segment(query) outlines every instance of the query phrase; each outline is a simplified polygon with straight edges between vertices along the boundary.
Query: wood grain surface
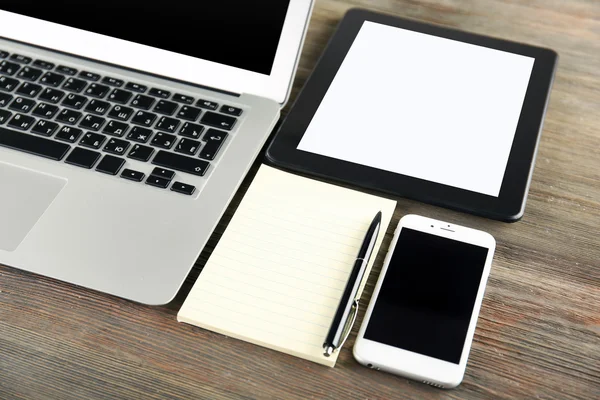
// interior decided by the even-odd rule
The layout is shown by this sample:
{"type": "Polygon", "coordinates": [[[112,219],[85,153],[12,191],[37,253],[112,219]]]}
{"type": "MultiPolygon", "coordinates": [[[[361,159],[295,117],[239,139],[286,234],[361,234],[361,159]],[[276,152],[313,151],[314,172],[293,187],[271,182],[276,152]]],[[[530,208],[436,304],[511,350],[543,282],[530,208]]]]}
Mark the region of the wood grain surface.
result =
{"type": "MultiPolygon", "coordinates": [[[[0,267],[0,399],[395,399],[439,398],[482,399],[600,399],[600,2],[593,0],[496,0],[355,0],[351,1],[317,0],[292,94],[293,101],[344,12],[351,7],[361,7],[465,30],[552,48],[561,55],[544,128],[524,219],[508,225],[399,198],[393,225],[406,213],[415,213],[489,231],[498,243],[464,381],[457,389],[445,391],[360,366],[350,354],[357,327],[343,349],[336,367],[331,369],[175,321],[176,314],[257,169],[252,170],[177,298],[164,307],[149,307],[6,267],[0,267]]],[[[377,273],[370,278],[366,293],[369,298],[377,273]]],[[[375,273],[381,268],[382,256],[377,259],[375,273]]],[[[390,243],[389,231],[384,246],[390,243]]]]}

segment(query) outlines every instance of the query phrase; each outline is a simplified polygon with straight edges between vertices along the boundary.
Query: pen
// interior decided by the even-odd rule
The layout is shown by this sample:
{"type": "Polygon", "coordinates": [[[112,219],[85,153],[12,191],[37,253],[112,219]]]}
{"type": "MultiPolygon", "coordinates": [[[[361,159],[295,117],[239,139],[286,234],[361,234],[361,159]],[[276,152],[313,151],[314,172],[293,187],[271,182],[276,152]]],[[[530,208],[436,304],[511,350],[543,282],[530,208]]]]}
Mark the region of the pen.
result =
{"type": "Polygon", "coordinates": [[[342,347],[350,332],[357,314],[359,297],[357,295],[360,286],[377,239],[381,223],[381,210],[375,216],[368,229],[359,251],[351,274],[346,285],[344,292],[339,304],[327,337],[323,346],[325,350],[324,355],[328,357],[337,349],[342,347]]]}

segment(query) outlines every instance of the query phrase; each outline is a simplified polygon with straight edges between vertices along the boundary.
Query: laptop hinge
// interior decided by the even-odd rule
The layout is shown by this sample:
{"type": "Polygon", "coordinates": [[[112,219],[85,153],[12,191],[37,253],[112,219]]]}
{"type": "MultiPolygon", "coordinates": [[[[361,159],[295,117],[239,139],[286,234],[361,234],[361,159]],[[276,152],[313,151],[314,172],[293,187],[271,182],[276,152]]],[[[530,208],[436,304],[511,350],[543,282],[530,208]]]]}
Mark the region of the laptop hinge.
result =
{"type": "Polygon", "coordinates": [[[11,38],[0,36],[1,39],[34,48],[36,48],[76,58],[83,60],[121,69],[162,79],[203,89],[208,90],[227,95],[236,97],[240,97],[240,94],[208,86],[202,85],[165,76],[131,68],[124,66],[86,57],[79,55],[66,52],[33,44],[16,40],[11,38]]]}

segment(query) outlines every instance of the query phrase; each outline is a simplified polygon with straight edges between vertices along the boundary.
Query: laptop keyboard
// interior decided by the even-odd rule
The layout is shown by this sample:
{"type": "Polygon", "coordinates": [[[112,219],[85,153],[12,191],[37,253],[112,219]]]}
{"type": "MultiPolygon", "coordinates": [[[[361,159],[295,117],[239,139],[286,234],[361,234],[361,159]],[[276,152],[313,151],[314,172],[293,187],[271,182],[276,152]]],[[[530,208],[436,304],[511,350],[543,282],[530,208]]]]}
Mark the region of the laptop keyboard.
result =
{"type": "Polygon", "coordinates": [[[165,90],[73,68],[6,52],[0,49],[0,146],[18,150],[75,166],[115,176],[163,189],[170,188],[174,192],[190,195],[194,193],[195,187],[184,182],[173,181],[177,171],[199,176],[205,176],[243,112],[242,109],[165,90]],[[147,178],[144,173],[124,167],[127,159],[151,163],[157,166],[147,178]]]}

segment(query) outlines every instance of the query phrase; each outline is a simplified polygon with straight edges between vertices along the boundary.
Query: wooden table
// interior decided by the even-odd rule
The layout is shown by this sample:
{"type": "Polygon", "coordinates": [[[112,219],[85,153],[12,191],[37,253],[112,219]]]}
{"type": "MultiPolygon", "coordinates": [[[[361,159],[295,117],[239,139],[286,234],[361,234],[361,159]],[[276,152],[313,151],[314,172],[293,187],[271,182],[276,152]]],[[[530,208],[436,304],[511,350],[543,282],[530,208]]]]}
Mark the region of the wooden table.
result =
{"type": "MultiPolygon", "coordinates": [[[[360,366],[350,355],[357,327],[342,351],[336,367],[332,369],[177,322],[176,314],[244,192],[242,188],[177,298],[165,307],[148,307],[7,267],[0,267],[0,399],[122,399],[275,398],[297,399],[320,398],[342,399],[453,398],[523,398],[600,399],[600,2],[592,0],[479,1],[469,0],[359,0],[349,1],[317,0],[292,95],[293,100],[346,9],[359,6],[465,30],[549,47],[561,54],[524,219],[511,225],[399,199],[393,225],[403,214],[416,213],[488,231],[496,237],[498,245],[464,381],[456,390],[444,391],[360,366]]],[[[369,296],[377,273],[372,274],[367,290],[369,296]]],[[[378,273],[382,260],[380,256],[375,268],[378,273]]]]}

